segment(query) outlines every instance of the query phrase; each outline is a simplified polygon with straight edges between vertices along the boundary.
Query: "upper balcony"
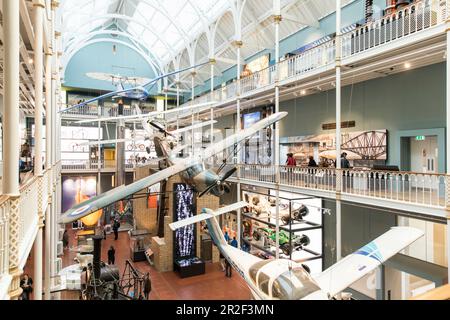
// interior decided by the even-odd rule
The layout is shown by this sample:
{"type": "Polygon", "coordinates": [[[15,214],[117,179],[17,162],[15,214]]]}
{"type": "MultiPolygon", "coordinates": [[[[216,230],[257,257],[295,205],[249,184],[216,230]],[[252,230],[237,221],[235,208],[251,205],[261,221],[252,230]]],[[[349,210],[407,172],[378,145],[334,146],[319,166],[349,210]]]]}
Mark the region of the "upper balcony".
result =
{"type": "Polygon", "coordinates": [[[278,166],[280,181],[276,184],[276,175],[277,167],[269,165],[242,165],[236,165],[240,173],[240,179],[235,174],[229,181],[266,188],[278,189],[288,192],[294,192],[312,196],[335,200],[339,193],[340,200],[366,206],[386,208],[392,211],[403,212],[420,215],[433,220],[446,221],[447,215],[448,197],[446,193],[450,184],[450,176],[443,174],[434,174],[430,173],[385,171],[354,169],[344,169],[340,171],[333,168],[311,168],[292,166],[278,166]]]}
{"type": "MultiPolygon", "coordinates": [[[[414,67],[422,66],[443,61],[446,44],[445,25],[450,0],[422,0],[375,21],[366,24],[341,35],[342,49],[341,59],[343,68],[342,73],[343,85],[351,83],[364,81],[386,75],[382,70],[389,69],[393,73],[402,71],[390,69],[397,64],[402,64],[406,61],[414,61],[414,67]]],[[[272,98],[278,69],[278,85],[283,96],[298,90],[320,87],[332,89],[336,56],[336,41],[334,39],[284,60],[274,65],[194,99],[182,105],[194,104],[215,101],[222,107],[233,104],[238,97],[253,104],[272,98]]]]}
{"type": "MultiPolygon", "coordinates": [[[[90,160],[62,160],[61,169],[63,174],[76,173],[114,173],[117,169],[115,160],[104,160],[100,161],[90,160]]],[[[133,172],[137,168],[141,166],[152,165],[158,168],[158,159],[154,160],[150,159],[137,163],[134,161],[129,160],[124,164],[125,172],[133,172]]]]}
{"type": "MultiPolygon", "coordinates": [[[[108,117],[118,115],[118,106],[99,106],[95,104],[90,104],[83,106],[61,113],[62,119],[84,119],[102,117],[108,117]]],[[[123,113],[124,116],[128,116],[135,115],[136,111],[130,108],[124,108],[123,113]]]]}

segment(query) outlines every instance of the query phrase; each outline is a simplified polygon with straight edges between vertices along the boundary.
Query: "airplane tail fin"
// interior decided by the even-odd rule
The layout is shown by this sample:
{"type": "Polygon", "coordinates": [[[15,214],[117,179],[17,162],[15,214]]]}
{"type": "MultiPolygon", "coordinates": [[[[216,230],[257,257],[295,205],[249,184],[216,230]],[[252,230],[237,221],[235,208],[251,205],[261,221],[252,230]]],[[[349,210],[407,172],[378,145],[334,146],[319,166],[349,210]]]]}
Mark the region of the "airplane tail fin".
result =
{"type": "Polygon", "coordinates": [[[222,245],[227,244],[225,240],[221,229],[216,217],[228,212],[230,212],[248,206],[248,202],[242,201],[237,203],[221,208],[215,211],[208,209],[203,209],[203,213],[186,219],[169,224],[169,227],[174,231],[180,228],[202,221],[206,220],[211,238],[212,238],[216,245],[222,245]]]}

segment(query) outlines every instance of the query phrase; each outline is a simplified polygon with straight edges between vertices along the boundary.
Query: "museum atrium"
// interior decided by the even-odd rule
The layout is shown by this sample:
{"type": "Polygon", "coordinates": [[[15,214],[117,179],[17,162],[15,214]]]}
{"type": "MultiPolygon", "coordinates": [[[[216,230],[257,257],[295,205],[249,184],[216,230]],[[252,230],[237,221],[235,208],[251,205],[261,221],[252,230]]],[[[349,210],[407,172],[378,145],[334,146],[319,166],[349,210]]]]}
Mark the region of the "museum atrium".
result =
{"type": "Polygon", "coordinates": [[[450,68],[447,59],[450,42],[450,0],[22,0],[1,0],[0,59],[0,176],[0,300],[243,300],[260,299],[286,300],[320,299],[355,300],[449,300],[450,202],[450,68]]]}

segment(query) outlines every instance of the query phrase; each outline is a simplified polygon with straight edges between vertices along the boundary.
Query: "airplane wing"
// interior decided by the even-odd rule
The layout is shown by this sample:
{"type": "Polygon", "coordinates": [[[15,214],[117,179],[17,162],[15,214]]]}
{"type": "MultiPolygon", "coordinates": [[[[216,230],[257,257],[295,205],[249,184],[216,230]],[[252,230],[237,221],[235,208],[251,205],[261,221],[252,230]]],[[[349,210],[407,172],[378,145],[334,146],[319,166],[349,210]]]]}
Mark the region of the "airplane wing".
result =
{"type": "Polygon", "coordinates": [[[117,139],[107,140],[103,140],[99,142],[98,141],[94,141],[84,142],[77,145],[81,146],[91,146],[108,144],[112,144],[124,142],[130,142],[141,143],[145,142],[145,138],[141,138],[137,139],[117,139]]]}
{"type": "Polygon", "coordinates": [[[107,98],[116,96],[123,93],[131,92],[136,88],[130,88],[132,89],[127,89],[111,92],[100,96],[95,98],[90,99],[81,103],[64,109],[59,111],[59,113],[63,113],[79,107],[84,106],[88,104],[96,101],[105,99],[107,98]]]}
{"type": "Polygon", "coordinates": [[[286,116],[288,112],[281,112],[272,115],[254,124],[250,127],[241,131],[206,149],[199,155],[197,159],[193,158],[188,158],[180,160],[170,167],[135,182],[129,185],[116,188],[82,203],[69,210],[60,218],[59,223],[70,223],[78,220],[94,212],[131,195],[145,188],[155,184],[190,167],[202,162],[204,160],[228,148],[250,136],[262,129],[278,121],[286,116]]]}
{"type": "MultiPolygon", "coordinates": [[[[98,100],[102,100],[107,98],[112,97],[119,95],[123,93],[132,92],[137,89],[134,87],[132,88],[126,89],[112,92],[108,93],[81,103],[59,111],[61,113],[66,112],[75,108],[77,108],[98,100]]],[[[183,69],[174,71],[170,73],[159,76],[142,85],[142,87],[145,87],[151,84],[155,83],[159,80],[169,76],[189,70],[206,64],[210,62],[206,62],[201,64],[200,64],[183,69]]]]}
{"type": "Polygon", "coordinates": [[[238,143],[255,134],[259,131],[269,126],[287,116],[288,112],[280,112],[271,115],[257,122],[248,128],[247,128],[220,141],[205,149],[199,156],[199,157],[203,159],[207,159],[216,154],[238,143]]]}
{"type": "Polygon", "coordinates": [[[216,119],[212,121],[209,121],[203,122],[186,127],[171,131],[168,131],[172,134],[177,134],[189,131],[193,129],[197,129],[200,128],[213,124],[217,123],[216,119]]]}
{"type": "Polygon", "coordinates": [[[169,227],[174,231],[182,227],[202,221],[217,216],[248,206],[248,202],[242,201],[228,206],[226,206],[215,211],[209,210],[211,209],[206,209],[206,213],[199,214],[192,217],[169,224],[169,227]]]}
{"type": "Polygon", "coordinates": [[[201,109],[195,111],[203,111],[202,107],[206,109],[217,102],[208,102],[204,103],[180,108],[176,108],[165,111],[155,111],[144,114],[140,114],[127,116],[111,117],[106,117],[95,119],[88,119],[75,122],[81,124],[85,123],[102,122],[119,120],[134,121],[139,121],[143,119],[154,117],[167,114],[178,113],[189,112],[191,113],[193,109],[201,109]]]}
{"type": "Polygon", "coordinates": [[[330,297],[333,297],[361,278],[375,269],[380,265],[399,252],[418,239],[424,234],[421,230],[409,227],[393,227],[390,230],[355,252],[347,256],[314,278],[322,290],[330,294],[330,297]]]}
{"type": "Polygon", "coordinates": [[[140,191],[184,170],[192,164],[187,161],[180,161],[170,167],[155,173],[145,178],[139,180],[127,186],[123,185],[113,189],[98,196],[92,198],[70,209],[59,218],[59,223],[64,224],[70,223],[78,220],[90,214],[140,191]]]}
{"type": "Polygon", "coordinates": [[[153,79],[143,85],[143,87],[145,87],[162,79],[176,74],[181,73],[185,71],[199,67],[209,63],[209,61],[204,63],[203,63],[185,68],[180,70],[176,70],[172,72],[165,74],[164,74],[153,79]]]}

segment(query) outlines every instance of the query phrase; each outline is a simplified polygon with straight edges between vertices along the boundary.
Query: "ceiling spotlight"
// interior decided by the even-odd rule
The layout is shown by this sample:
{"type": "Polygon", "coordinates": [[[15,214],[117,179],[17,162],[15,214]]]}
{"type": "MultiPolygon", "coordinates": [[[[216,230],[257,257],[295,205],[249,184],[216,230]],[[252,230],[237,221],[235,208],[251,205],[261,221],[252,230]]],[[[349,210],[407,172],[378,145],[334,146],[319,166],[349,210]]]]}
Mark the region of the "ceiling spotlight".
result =
{"type": "Polygon", "coordinates": [[[300,93],[301,95],[305,95],[306,94],[306,90],[301,90],[300,93]]]}
{"type": "Polygon", "coordinates": [[[29,64],[33,64],[34,62],[34,61],[31,57],[28,61],[29,64]]]}
{"type": "Polygon", "coordinates": [[[335,82],[333,82],[331,83],[332,87],[336,87],[336,86],[335,82]]]}
{"type": "Polygon", "coordinates": [[[411,67],[411,64],[408,62],[405,62],[404,66],[407,70],[408,69],[411,67]]]}

